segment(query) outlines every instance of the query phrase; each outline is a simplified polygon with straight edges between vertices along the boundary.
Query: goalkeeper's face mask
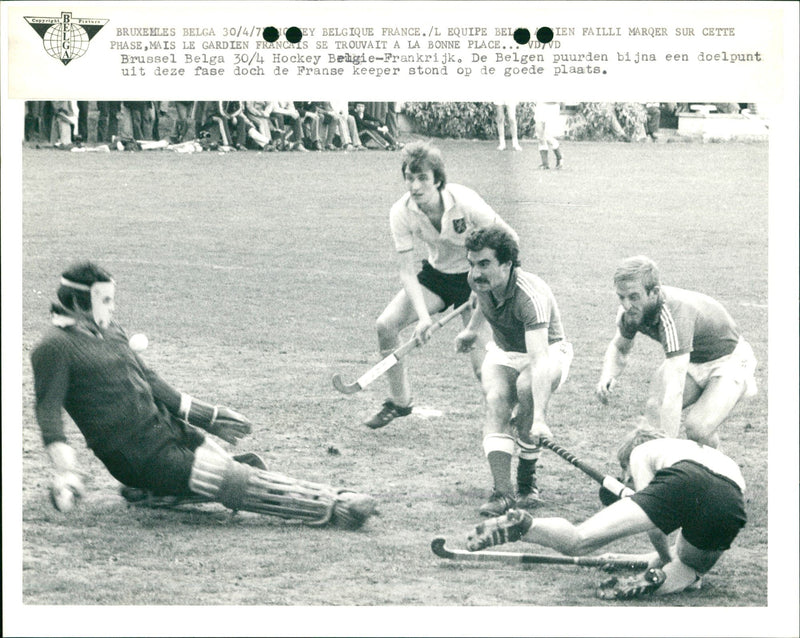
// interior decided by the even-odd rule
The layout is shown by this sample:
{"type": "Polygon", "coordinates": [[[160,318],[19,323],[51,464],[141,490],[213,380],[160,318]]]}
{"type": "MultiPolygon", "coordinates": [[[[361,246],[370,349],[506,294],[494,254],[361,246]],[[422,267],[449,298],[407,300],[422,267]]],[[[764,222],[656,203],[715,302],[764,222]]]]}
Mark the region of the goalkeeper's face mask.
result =
{"type": "Polygon", "coordinates": [[[110,325],[115,309],[115,286],[114,282],[96,282],[90,287],[91,305],[91,311],[93,320],[100,328],[105,329],[110,325]]]}

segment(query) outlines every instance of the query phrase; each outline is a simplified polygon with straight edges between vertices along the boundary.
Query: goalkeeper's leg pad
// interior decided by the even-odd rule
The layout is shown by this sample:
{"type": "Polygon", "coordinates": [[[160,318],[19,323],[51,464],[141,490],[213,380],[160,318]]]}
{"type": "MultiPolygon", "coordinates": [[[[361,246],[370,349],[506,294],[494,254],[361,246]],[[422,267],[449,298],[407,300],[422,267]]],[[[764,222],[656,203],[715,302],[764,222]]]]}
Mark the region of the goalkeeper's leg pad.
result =
{"type": "Polygon", "coordinates": [[[299,520],[306,524],[318,526],[333,523],[350,528],[360,527],[369,516],[374,513],[374,501],[364,494],[355,499],[353,492],[334,488],[328,485],[295,479],[285,475],[245,464],[204,445],[197,448],[189,486],[193,491],[210,497],[231,509],[276,516],[286,519],[299,520]]]}

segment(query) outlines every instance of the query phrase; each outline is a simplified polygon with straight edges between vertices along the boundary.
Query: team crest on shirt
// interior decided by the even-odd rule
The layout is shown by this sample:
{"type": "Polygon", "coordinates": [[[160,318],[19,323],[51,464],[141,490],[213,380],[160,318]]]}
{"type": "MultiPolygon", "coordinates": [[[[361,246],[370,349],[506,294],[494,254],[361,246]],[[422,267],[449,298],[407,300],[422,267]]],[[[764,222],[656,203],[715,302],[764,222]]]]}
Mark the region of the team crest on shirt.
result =
{"type": "Polygon", "coordinates": [[[458,219],[453,219],[452,222],[454,231],[458,234],[462,234],[466,231],[467,225],[466,221],[463,217],[458,219]]]}

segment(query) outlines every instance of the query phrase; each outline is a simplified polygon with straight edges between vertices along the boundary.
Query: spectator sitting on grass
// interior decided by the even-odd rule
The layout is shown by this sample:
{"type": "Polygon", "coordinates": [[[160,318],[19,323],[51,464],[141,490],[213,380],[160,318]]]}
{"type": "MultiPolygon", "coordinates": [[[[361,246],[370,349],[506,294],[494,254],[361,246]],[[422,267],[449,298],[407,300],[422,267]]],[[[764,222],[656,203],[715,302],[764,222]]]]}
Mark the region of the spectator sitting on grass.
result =
{"type": "Polygon", "coordinates": [[[275,102],[271,102],[270,120],[277,135],[277,140],[276,145],[279,150],[293,150],[306,152],[307,150],[303,142],[302,119],[299,112],[291,101],[279,101],[275,102]]]}
{"type": "Polygon", "coordinates": [[[357,125],[354,116],[349,113],[348,105],[348,101],[332,101],[330,103],[334,110],[343,120],[345,124],[344,128],[346,132],[347,136],[343,141],[345,146],[345,150],[354,150],[361,151],[365,149],[359,138],[357,125]]]}
{"type": "Polygon", "coordinates": [[[366,104],[363,102],[355,102],[353,107],[350,112],[355,119],[360,141],[366,146],[370,140],[377,144],[379,148],[387,150],[396,150],[397,146],[396,142],[389,132],[388,127],[379,120],[366,114],[366,104]]]}
{"type": "Polygon", "coordinates": [[[299,113],[301,117],[304,144],[309,150],[322,151],[322,144],[320,138],[320,117],[317,111],[316,103],[312,102],[294,102],[295,107],[299,113]],[[308,141],[307,145],[305,142],[306,138],[308,141]]]}

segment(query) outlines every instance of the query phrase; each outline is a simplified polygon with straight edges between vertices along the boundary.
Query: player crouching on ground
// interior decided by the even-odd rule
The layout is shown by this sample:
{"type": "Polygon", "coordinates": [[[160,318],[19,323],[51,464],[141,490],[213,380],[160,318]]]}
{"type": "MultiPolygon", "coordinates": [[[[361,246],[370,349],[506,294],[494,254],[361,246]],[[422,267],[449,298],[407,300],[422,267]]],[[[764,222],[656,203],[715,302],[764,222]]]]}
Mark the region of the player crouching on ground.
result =
{"type": "Polygon", "coordinates": [[[463,331],[456,338],[456,351],[467,352],[474,348],[482,325],[489,321],[495,341],[487,346],[480,377],[487,407],[483,444],[494,482],[494,490],[489,500],[479,508],[480,515],[497,516],[514,507],[536,507],[540,502],[535,470],[540,449],[539,436],[552,437],[546,422],[546,408],[551,396],[566,380],[573,355],[572,346],[566,341],[557,303],[549,286],[539,277],[520,268],[518,243],[513,235],[499,225],[472,231],[465,241],[469,266],[468,282],[478,300],[478,308],[463,331]],[[511,482],[511,461],[517,449],[519,459],[517,471],[517,498],[511,482]]]}
{"type": "Polygon", "coordinates": [[[244,416],[226,407],[210,405],[177,391],[146,366],[130,345],[124,330],[112,319],[115,308],[115,282],[107,271],[89,262],[75,265],[63,273],[57,295],[59,302],[51,307],[53,325],[30,354],[34,375],[36,416],[55,474],[49,491],[55,508],[67,512],[84,492],[83,482],[76,466],[74,449],[67,444],[62,419],[63,407],[81,431],[89,447],[117,480],[124,484],[123,495],[151,493],[154,497],[175,497],[175,503],[206,501],[218,502],[231,509],[264,513],[317,525],[331,522],[347,528],[359,527],[375,511],[372,497],[311,482],[299,481],[268,470],[261,459],[253,453],[232,457],[203,433],[198,427],[232,444],[252,431],[251,424],[244,416]]]}
{"type": "Polygon", "coordinates": [[[612,578],[602,584],[597,593],[601,599],[633,599],[647,594],[662,595],[700,588],[702,576],[712,568],[746,523],[743,496],[745,483],[738,465],[716,449],[689,440],[668,438],[651,430],[640,428],[629,433],[617,453],[619,462],[628,478],[632,478],[636,493],[618,501],[576,526],[561,518],[536,519],[523,510],[511,510],[506,515],[478,525],[468,536],[467,548],[472,551],[518,540],[544,545],[567,555],[584,555],[617,539],[647,531],[656,551],[644,555],[606,554],[607,559],[648,560],[650,569],[638,576],[621,580],[612,578]],[[679,529],[674,546],[669,547],[668,534],[679,529]]]}

